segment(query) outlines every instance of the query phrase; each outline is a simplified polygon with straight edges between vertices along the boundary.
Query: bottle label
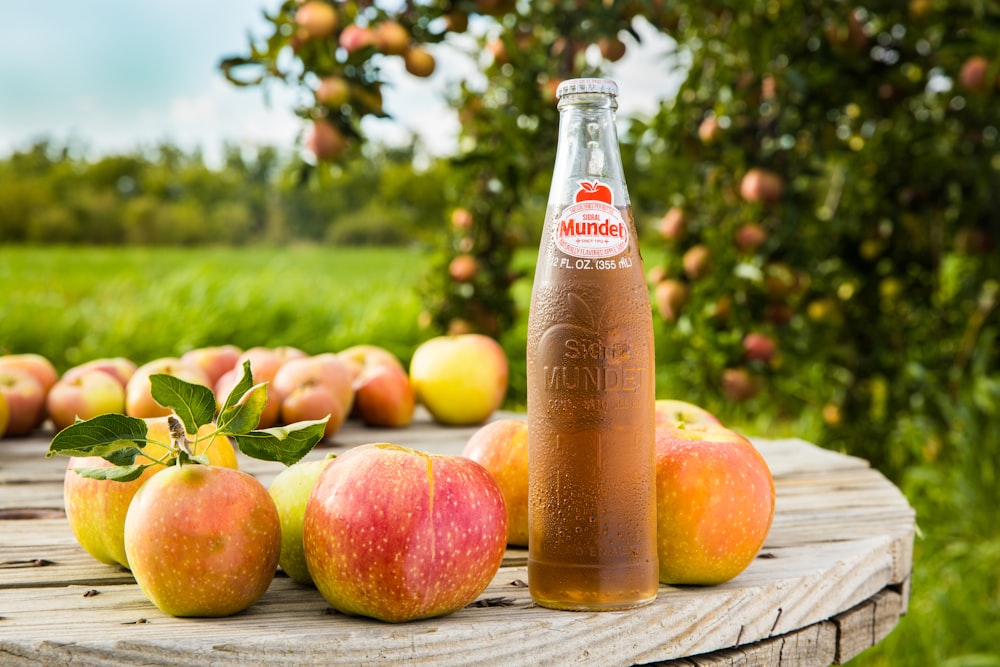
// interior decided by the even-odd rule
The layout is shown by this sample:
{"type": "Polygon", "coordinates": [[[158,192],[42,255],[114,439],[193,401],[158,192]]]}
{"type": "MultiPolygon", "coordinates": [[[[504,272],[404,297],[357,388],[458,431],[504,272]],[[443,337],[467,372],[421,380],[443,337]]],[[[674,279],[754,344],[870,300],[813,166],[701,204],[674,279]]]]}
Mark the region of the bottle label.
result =
{"type": "Polygon", "coordinates": [[[575,196],[575,203],[565,208],[555,222],[553,231],[557,248],[567,255],[580,258],[606,258],[618,255],[627,250],[629,239],[629,228],[620,211],[613,206],[612,189],[606,184],[599,181],[580,181],[580,187],[575,196]]]}

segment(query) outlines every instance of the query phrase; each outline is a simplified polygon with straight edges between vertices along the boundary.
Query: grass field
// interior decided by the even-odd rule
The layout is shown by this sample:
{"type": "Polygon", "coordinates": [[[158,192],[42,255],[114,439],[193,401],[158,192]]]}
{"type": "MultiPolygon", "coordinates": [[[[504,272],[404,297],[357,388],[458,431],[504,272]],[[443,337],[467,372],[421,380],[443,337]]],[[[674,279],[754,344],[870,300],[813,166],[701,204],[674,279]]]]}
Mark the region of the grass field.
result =
{"type": "MultiPolygon", "coordinates": [[[[396,249],[334,249],[318,247],[188,249],[0,247],[0,351],[41,352],[62,369],[92,358],[122,355],[141,362],[204,345],[231,343],[244,348],[256,345],[294,345],[309,352],[334,351],[362,342],[383,345],[407,361],[418,343],[432,334],[416,325],[422,307],[416,288],[428,261],[419,251],[396,249]]],[[[953,437],[964,458],[950,468],[923,467],[913,470],[901,484],[917,511],[922,537],[918,537],[910,611],[886,640],[851,663],[858,665],[947,665],[951,667],[1000,667],[996,636],[1000,623],[1000,538],[996,537],[996,485],[985,479],[982,452],[998,452],[996,424],[965,418],[953,437]]],[[[760,413],[726,421],[743,432],[773,437],[792,435],[812,439],[814,426],[805,418],[792,424],[760,413]]],[[[506,340],[513,374],[523,373],[523,329],[506,340]]],[[[529,292],[520,285],[515,298],[525,302],[529,292]]]]}
{"type": "Polygon", "coordinates": [[[380,344],[406,359],[423,334],[416,324],[421,305],[415,287],[425,263],[417,251],[371,249],[331,250],[318,247],[185,249],[177,248],[40,248],[0,247],[0,350],[40,352],[50,358],[60,370],[94,357],[122,355],[141,363],[157,357],[176,355],[195,347],[229,342],[244,348],[256,345],[294,345],[312,353],[341,349],[358,341],[380,344]]]}

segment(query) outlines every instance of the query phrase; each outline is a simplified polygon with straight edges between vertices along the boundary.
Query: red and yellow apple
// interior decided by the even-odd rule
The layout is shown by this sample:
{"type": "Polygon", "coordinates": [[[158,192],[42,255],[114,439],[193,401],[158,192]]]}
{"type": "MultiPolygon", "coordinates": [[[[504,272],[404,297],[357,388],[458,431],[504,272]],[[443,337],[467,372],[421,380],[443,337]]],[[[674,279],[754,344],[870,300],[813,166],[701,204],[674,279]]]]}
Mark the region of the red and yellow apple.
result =
{"type": "MultiPolygon", "coordinates": [[[[138,479],[128,482],[86,478],[73,471],[78,468],[111,467],[110,463],[102,458],[95,457],[70,457],[64,479],[64,505],[68,523],[79,544],[92,556],[100,562],[128,567],[124,544],[124,524],[129,505],[136,492],[148,478],[165,469],[160,465],[147,467],[138,479]]],[[[137,457],[136,463],[146,463],[166,455],[170,437],[166,417],[146,419],[147,437],[150,441],[145,447],[146,456],[137,457]]],[[[236,452],[227,437],[221,435],[198,442],[193,453],[206,456],[213,465],[237,468],[236,452]]],[[[206,436],[214,427],[206,424],[198,432],[206,436]]],[[[189,434],[189,439],[196,439],[189,434]]]]}
{"type": "Polygon", "coordinates": [[[415,410],[415,396],[407,371],[396,365],[382,364],[365,367],[354,381],[354,414],[367,426],[396,428],[408,425],[412,420],[415,410]]]}
{"type": "Polygon", "coordinates": [[[47,393],[57,380],[59,375],[55,367],[49,359],[41,354],[31,353],[12,354],[0,355],[0,370],[19,369],[27,372],[37,380],[43,391],[47,393]]]}
{"type": "Polygon", "coordinates": [[[233,615],[257,602],[267,590],[276,572],[281,545],[281,529],[277,509],[266,489],[256,478],[244,472],[223,467],[188,464],[172,466],[155,474],[138,489],[127,511],[124,527],[124,541],[126,557],[135,580],[146,597],[165,613],[177,616],[215,617],[233,615]]]}
{"type": "Polygon", "coordinates": [[[45,417],[46,390],[36,377],[25,368],[13,365],[6,368],[0,368],[0,394],[4,397],[8,410],[8,419],[5,436],[22,436],[28,434],[41,425],[45,417]]]}
{"type": "Polygon", "coordinates": [[[486,424],[476,431],[465,444],[461,455],[476,461],[489,471],[501,489],[507,509],[508,523],[507,541],[509,545],[528,546],[528,474],[527,421],[520,419],[501,419],[486,424]]]}
{"type": "Polygon", "coordinates": [[[775,493],[772,476],[765,460],[749,440],[734,431],[718,425],[693,424],[676,427],[662,426],[656,429],[657,521],[657,539],[660,582],[668,584],[716,585],[731,579],[746,569],[756,556],[766,539],[774,515],[775,493]]]}
{"type": "Polygon", "coordinates": [[[334,8],[331,4],[318,0],[309,0],[298,7],[295,14],[295,22],[299,27],[299,34],[302,39],[322,39],[332,35],[338,23],[338,18],[334,8]]]}
{"type": "Polygon", "coordinates": [[[231,344],[200,347],[185,351],[180,358],[182,362],[198,368],[204,373],[208,380],[208,387],[214,387],[222,375],[234,368],[239,366],[238,361],[242,353],[240,348],[231,344]]]}
{"type": "Polygon", "coordinates": [[[125,414],[125,389],[118,379],[105,371],[94,368],[63,377],[52,386],[46,397],[47,412],[56,429],[60,430],[72,424],[78,419],[87,420],[99,415],[112,413],[125,414]]]}
{"type": "Polygon", "coordinates": [[[702,426],[706,425],[721,426],[722,422],[713,414],[707,410],[695,404],[686,401],[675,399],[657,399],[654,405],[654,422],[656,427],[665,426],[675,427],[682,426],[702,426]]]}
{"type": "Polygon", "coordinates": [[[173,376],[191,383],[200,384],[211,388],[207,376],[199,368],[183,362],[178,357],[162,357],[146,363],[138,367],[126,385],[125,410],[129,416],[144,418],[166,416],[172,413],[170,409],[159,404],[152,396],[150,376],[154,374],[164,374],[173,376]]]}
{"type": "Polygon", "coordinates": [[[431,338],[419,345],[412,356],[409,370],[410,378],[418,402],[424,405],[437,422],[449,425],[471,425],[483,422],[500,407],[506,393],[509,376],[509,364],[503,349],[496,340],[481,334],[468,333],[431,338]]]}
{"type": "Polygon", "coordinates": [[[137,364],[126,357],[109,357],[93,359],[77,365],[67,370],[63,375],[61,379],[65,380],[74,378],[76,375],[89,372],[93,370],[101,370],[113,376],[124,388],[137,369],[137,364]]]}
{"type": "Polygon", "coordinates": [[[350,413],[354,398],[352,367],[335,353],[323,353],[318,355],[289,359],[279,368],[270,387],[281,404],[281,416],[285,423],[329,417],[324,436],[328,437],[339,429],[350,413]]]}
{"type": "Polygon", "coordinates": [[[485,468],[465,457],[432,455],[386,443],[358,446],[333,460],[320,475],[307,502],[303,527],[303,538],[306,562],[317,589],[335,609],[348,614],[367,616],[389,622],[400,622],[449,614],[465,607],[485,589],[499,569],[506,548],[507,518],[502,491],[485,468]]]}
{"type": "Polygon", "coordinates": [[[427,49],[417,46],[409,46],[403,54],[404,64],[406,71],[412,75],[423,78],[428,77],[434,72],[436,65],[434,57],[427,49]]]}

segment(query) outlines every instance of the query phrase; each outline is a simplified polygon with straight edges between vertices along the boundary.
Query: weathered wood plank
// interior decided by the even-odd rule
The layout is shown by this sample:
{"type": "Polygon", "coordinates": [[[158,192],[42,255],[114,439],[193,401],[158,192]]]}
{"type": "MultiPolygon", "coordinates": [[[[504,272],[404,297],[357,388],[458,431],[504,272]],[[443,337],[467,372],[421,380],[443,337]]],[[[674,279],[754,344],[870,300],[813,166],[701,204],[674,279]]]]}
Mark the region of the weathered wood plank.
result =
{"type": "MultiPolygon", "coordinates": [[[[736,579],[714,588],[662,586],[657,600],[649,607],[618,613],[565,613],[535,607],[526,589],[526,550],[509,549],[502,568],[476,605],[446,617],[396,626],[332,613],[316,591],[278,575],[262,600],[244,613],[225,619],[178,619],[162,614],[146,600],[127,571],[95,562],[75,542],[65,520],[57,515],[33,517],[22,509],[61,510],[65,460],[44,458],[46,436],[6,442],[0,462],[0,512],[9,512],[0,529],[0,664],[139,664],[217,665],[271,662],[286,664],[480,664],[485,659],[506,664],[548,665],[573,663],[624,665],[686,659],[686,665],[825,664],[848,657],[882,639],[905,612],[912,568],[913,512],[900,492],[863,460],[832,453],[800,440],[754,440],[772,468],[778,494],[774,524],[760,556],[736,579]]],[[[424,421],[401,431],[369,430],[352,424],[309,456],[315,459],[365,442],[388,441],[441,453],[458,453],[475,428],[443,429],[424,421]]],[[[267,484],[283,467],[240,457],[240,466],[267,484]]]]}

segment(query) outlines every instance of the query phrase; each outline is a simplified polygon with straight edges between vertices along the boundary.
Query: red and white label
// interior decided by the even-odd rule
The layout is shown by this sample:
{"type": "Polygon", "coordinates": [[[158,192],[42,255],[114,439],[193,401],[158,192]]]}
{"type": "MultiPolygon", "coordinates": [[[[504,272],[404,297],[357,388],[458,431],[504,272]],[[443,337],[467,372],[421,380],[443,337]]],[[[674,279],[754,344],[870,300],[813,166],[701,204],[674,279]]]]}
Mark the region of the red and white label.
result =
{"type": "Polygon", "coordinates": [[[612,191],[609,186],[598,181],[582,181],[575,197],[576,203],[565,208],[555,222],[554,231],[554,239],[558,249],[568,255],[581,258],[609,258],[620,254],[628,248],[629,234],[628,227],[620,211],[612,205],[612,191]]]}

